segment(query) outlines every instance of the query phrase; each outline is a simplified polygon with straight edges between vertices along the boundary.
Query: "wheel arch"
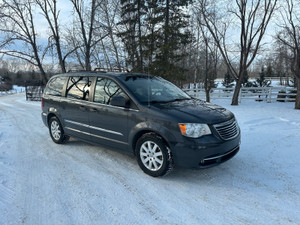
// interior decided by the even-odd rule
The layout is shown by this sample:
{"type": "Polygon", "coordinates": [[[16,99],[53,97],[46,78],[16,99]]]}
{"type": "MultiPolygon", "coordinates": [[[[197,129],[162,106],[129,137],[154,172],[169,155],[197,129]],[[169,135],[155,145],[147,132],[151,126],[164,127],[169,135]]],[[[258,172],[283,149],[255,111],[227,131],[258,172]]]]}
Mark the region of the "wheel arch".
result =
{"type": "Polygon", "coordinates": [[[131,133],[129,136],[129,145],[131,148],[134,155],[135,155],[135,150],[138,139],[141,137],[145,134],[149,133],[153,133],[159,137],[160,138],[161,138],[165,145],[170,149],[171,149],[170,146],[169,141],[170,143],[171,138],[173,138],[173,135],[168,131],[167,130],[160,127],[160,129],[155,129],[155,126],[144,126],[146,127],[142,127],[139,129],[135,130],[135,132],[131,132],[131,133]]]}
{"type": "Polygon", "coordinates": [[[47,124],[49,127],[49,122],[52,117],[56,117],[61,123],[59,116],[58,118],[58,115],[53,112],[49,112],[47,116],[47,124]]]}
{"type": "Polygon", "coordinates": [[[138,147],[136,147],[136,157],[139,165],[142,170],[147,174],[151,176],[156,177],[163,176],[169,173],[173,168],[173,164],[172,153],[170,148],[166,140],[160,135],[156,132],[150,132],[143,133],[145,132],[139,132],[142,134],[141,138],[136,141],[138,147]],[[145,147],[139,147],[143,145],[145,147]],[[160,152],[157,156],[157,152],[160,152]],[[156,146],[154,149],[154,144],[156,146]]]}

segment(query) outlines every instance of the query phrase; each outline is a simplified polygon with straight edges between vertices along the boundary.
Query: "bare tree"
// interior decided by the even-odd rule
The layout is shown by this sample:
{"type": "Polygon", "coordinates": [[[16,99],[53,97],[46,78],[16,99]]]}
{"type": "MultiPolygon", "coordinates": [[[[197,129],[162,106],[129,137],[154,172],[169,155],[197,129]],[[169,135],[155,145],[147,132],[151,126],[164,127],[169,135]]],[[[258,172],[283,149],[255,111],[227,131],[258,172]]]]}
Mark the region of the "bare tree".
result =
{"type": "Polygon", "coordinates": [[[221,54],[227,66],[229,71],[233,76],[236,82],[236,87],[233,96],[232,105],[238,105],[238,98],[244,75],[256,56],[261,45],[261,42],[274,11],[278,0],[235,0],[234,3],[230,4],[231,1],[226,2],[227,6],[221,5],[217,8],[215,0],[198,0],[195,6],[196,12],[200,14],[203,18],[203,25],[207,27],[216,43],[221,54]],[[232,37],[228,42],[227,37],[234,34],[232,33],[239,33],[239,37],[237,42],[233,42],[232,37]],[[234,49],[235,45],[239,48],[234,49]]]}
{"type": "Polygon", "coordinates": [[[42,60],[45,52],[41,52],[42,46],[38,44],[38,37],[35,26],[34,22],[33,7],[34,3],[30,0],[3,0],[0,4],[0,31],[4,33],[5,37],[0,43],[0,53],[4,54],[8,56],[15,57],[26,61],[35,66],[39,68],[44,84],[48,81],[43,67],[42,60]],[[21,49],[14,44],[18,44],[21,43],[26,47],[21,49]],[[29,51],[25,51],[26,48],[29,51]]]}
{"type": "MultiPolygon", "coordinates": [[[[291,75],[293,69],[291,65],[293,65],[293,56],[289,50],[286,45],[285,45],[276,37],[274,52],[271,54],[273,58],[273,67],[275,68],[276,74],[280,79],[280,85],[285,85],[290,86],[290,83],[289,83],[291,75]]],[[[280,31],[278,34],[281,33],[280,31]]]]}
{"type": "MultiPolygon", "coordinates": [[[[102,34],[107,33],[108,35],[104,45],[104,39],[101,43],[103,51],[102,55],[104,56],[106,63],[106,67],[113,69],[117,69],[121,71],[123,66],[122,65],[120,54],[120,47],[119,42],[120,44],[119,38],[117,35],[118,32],[117,27],[118,16],[121,9],[119,0],[102,0],[99,11],[99,15],[97,18],[97,23],[102,25],[102,34]]],[[[101,37],[101,34],[97,34],[97,35],[101,37]]]]}
{"type": "Polygon", "coordinates": [[[107,32],[103,34],[103,33],[99,32],[100,28],[101,28],[101,24],[97,23],[96,18],[96,13],[98,12],[100,5],[102,1],[96,0],[91,0],[89,4],[86,4],[86,1],[82,0],[70,0],[73,6],[76,20],[73,29],[70,33],[70,40],[74,47],[81,46],[80,48],[75,51],[77,59],[78,59],[79,63],[85,70],[90,71],[91,69],[91,63],[92,55],[96,45],[104,38],[109,35],[107,32]],[[83,56],[83,62],[81,57],[81,56],[83,56]],[[96,32],[99,35],[95,35],[96,32]]]}
{"type": "Polygon", "coordinates": [[[218,49],[216,43],[210,33],[206,26],[204,26],[202,22],[202,18],[201,14],[197,16],[197,20],[199,28],[202,38],[202,44],[203,54],[204,52],[202,59],[204,58],[204,72],[203,70],[204,76],[203,80],[204,82],[204,87],[206,95],[206,101],[210,103],[210,95],[211,89],[215,87],[215,83],[214,81],[217,75],[217,69],[219,58],[218,53],[218,49]]]}
{"type": "Polygon", "coordinates": [[[205,54],[205,61],[204,80],[204,87],[206,94],[206,101],[210,103],[210,93],[212,88],[215,88],[215,83],[214,81],[217,75],[218,55],[218,53],[213,41],[210,41],[210,38],[207,33],[206,34],[204,30],[202,30],[204,40],[205,54]]]}
{"type": "Polygon", "coordinates": [[[76,50],[80,46],[76,46],[64,54],[63,51],[61,32],[61,28],[59,22],[60,11],[57,7],[57,0],[35,0],[36,4],[38,5],[41,10],[43,16],[44,16],[48,23],[51,33],[51,35],[48,40],[49,42],[49,46],[47,47],[51,47],[54,45],[56,49],[57,56],[61,70],[64,74],[66,71],[66,58],[76,50]]]}
{"type": "Polygon", "coordinates": [[[296,78],[297,84],[297,94],[295,104],[295,109],[300,109],[300,22],[299,13],[300,5],[300,1],[286,0],[286,5],[282,8],[281,13],[284,24],[281,27],[282,30],[278,33],[277,38],[282,44],[288,48],[291,55],[291,62],[292,66],[291,69],[293,73],[296,78]]]}

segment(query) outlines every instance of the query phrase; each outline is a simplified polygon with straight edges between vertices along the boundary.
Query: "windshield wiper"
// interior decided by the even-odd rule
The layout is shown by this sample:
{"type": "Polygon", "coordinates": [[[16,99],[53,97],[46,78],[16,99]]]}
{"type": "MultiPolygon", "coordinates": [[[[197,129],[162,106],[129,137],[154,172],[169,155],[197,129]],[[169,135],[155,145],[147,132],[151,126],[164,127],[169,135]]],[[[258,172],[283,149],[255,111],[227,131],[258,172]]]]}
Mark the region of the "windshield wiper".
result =
{"type": "Polygon", "coordinates": [[[141,102],[144,103],[149,103],[153,104],[158,103],[168,103],[178,101],[189,100],[192,98],[175,98],[177,99],[167,100],[165,101],[153,100],[149,102],[147,101],[141,102]]]}
{"type": "Polygon", "coordinates": [[[180,101],[187,100],[191,100],[191,98],[175,98],[177,99],[173,99],[165,102],[171,102],[180,101]]]}
{"type": "Polygon", "coordinates": [[[162,101],[154,100],[149,102],[150,103],[155,103],[153,104],[158,103],[168,103],[170,101],[162,101]]]}
{"type": "Polygon", "coordinates": [[[146,104],[150,103],[152,104],[159,103],[166,103],[169,101],[160,101],[155,100],[151,101],[147,102],[149,101],[143,101],[140,103],[148,103],[146,104]]]}

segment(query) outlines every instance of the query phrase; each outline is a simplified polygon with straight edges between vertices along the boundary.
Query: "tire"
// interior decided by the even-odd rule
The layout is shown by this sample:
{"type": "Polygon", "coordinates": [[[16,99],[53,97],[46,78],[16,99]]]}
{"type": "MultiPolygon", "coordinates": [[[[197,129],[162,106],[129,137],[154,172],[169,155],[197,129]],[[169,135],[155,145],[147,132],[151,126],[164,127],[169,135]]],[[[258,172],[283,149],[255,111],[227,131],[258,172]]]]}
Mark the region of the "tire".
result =
{"type": "Polygon", "coordinates": [[[58,144],[62,144],[66,143],[69,139],[69,136],[65,135],[61,124],[58,118],[56,117],[51,117],[49,121],[49,132],[51,137],[54,142],[58,144]]]}
{"type": "Polygon", "coordinates": [[[135,150],[136,155],[138,163],[141,169],[147,174],[151,176],[156,177],[163,176],[167,174],[172,170],[173,166],[170,149],[166,146],[161,137],[153,133],[147,133],[138,139],[135,150]]]}

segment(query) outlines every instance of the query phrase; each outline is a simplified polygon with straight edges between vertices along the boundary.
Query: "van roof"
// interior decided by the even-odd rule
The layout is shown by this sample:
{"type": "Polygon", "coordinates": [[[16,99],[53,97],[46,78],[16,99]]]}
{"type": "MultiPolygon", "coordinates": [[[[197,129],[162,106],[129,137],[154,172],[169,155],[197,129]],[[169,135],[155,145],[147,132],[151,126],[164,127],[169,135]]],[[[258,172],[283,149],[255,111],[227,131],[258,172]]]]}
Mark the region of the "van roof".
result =
{"type": "Polygon", "coordinates": [[[123,77],[132,76],[151,76],[152,78],[152,75],[144,74],[140,73],[136,73],[120,72],[111,72],[95,71],[84,71],[80,72],[74,72],[59,74],[54,75],[53,77],[60,76],[69,76],[67,77],[74,76],[101,76],[112,77],[116,77],[125,76],[123,77]]]}

